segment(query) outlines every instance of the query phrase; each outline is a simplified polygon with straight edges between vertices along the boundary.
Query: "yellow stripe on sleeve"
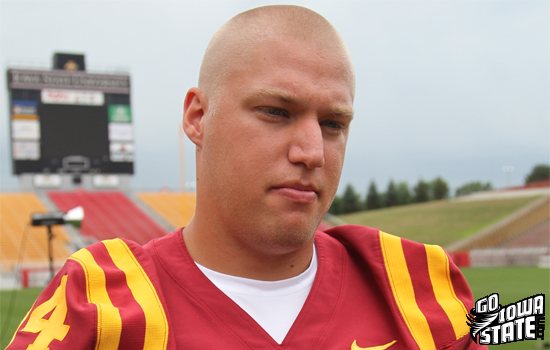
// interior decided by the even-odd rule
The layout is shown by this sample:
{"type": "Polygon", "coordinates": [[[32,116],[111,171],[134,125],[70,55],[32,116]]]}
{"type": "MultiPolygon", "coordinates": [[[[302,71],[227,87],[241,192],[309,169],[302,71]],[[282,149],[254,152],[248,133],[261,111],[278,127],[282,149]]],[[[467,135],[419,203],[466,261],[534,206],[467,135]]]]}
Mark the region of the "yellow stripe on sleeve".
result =
{"type": "Polygon", "coordinates": [[[68,258],[78,262],[85,273],[87,296],[88,302],[95,304],[98,310],[96,350],[103,350],[118,349],[120,339],[122,323],[119,311],[112,303],[106,288],[106,278],[103,269],[98,265],[93,256],[87,249],[82,249],[68,258]]]}
{"type": "Polygon", "coordinates": [[[143,310],[146,322],[146,326],[144,344],[144,349],[152,350],[161,349],[166,349],[168,340],[168,322],[162,305],[158,295],[151,281],[127,245],[119,239],[108,240],[103,242],[115,265],[125,274],[128,286],[134,298],[143,310]]]}
{"type": "Polygon", "coordinates": [[[435,349],[435,343],[426,318],[420,309],[416,301],[414,290],[409,272],[400,238],[380,231],[380,241],[386,270],[394,298],[398,306],[400,312],[413,338],[421,350],[430,349],[435,349]]]}
{"type": "Polygon", "coordinates": [[[451,322],[455,334],[456,340],[468,333],[469,329],[466,323],[466,317],[467,311],[463,303],[455,294],[450,275],[449,261],[447,255],[441,247],[433,245],[425,245],[430,279],[437,302],[442,308],[451,322]]]}

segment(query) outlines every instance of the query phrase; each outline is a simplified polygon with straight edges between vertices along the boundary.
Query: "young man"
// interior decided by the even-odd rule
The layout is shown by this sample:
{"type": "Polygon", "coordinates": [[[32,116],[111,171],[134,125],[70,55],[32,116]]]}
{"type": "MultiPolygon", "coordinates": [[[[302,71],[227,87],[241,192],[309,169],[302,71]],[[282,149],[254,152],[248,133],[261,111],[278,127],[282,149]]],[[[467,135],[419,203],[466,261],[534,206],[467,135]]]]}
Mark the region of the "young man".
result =
{"type": "Polygon", "coordinates": [[[72,255],[51,284],[46,288],[20,326],[9,349],[280,349],[473,349],[466,323],[466,313],[472,306],[471,293],[458,269],[451,263],[441,248],[410,242],[374,229],[348,225],[323,232],[315,231],[335,194],[342,168],[349,129],[353,114],[354,74],[348,53],[334,28],[321,16],[305,8],[290,6],[270,6],[250,10],[231,19],[212,39],[202,63],[198,87],[188,90],[184,106],[184,130],[196,147],[197,173],[197,203],[195,216],[187,227],[141,247],[130,241],[114,240],[97,243],[72,255]]]}

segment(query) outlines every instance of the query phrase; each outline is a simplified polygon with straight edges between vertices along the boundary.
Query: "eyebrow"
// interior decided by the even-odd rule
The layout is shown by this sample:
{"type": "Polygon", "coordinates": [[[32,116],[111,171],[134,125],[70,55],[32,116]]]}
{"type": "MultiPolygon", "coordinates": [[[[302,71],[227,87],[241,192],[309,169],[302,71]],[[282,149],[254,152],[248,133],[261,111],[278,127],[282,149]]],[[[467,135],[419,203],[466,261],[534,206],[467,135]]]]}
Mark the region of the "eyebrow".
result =
{"type": "MultiPolygon", "coordinates": [[[[299,105],[301,104],[296,97],[292,94],[284,90],[276,89],[259,89],[246,98],[245,101],[247,104],[255,100],[255,99],[268,98],[274,99],[286,104],[295,105],[299,105]]],[[[353,118],[354,113],[353,109],[348,106],[344,105],[337,105],[331,107],[329,112],[327,114],[333,117],[343,118],[348,119],[351,121],[353,118]]]]}
{"type": "Polygon", "coordinates": [[[278,100],[285,103],[292,104],[298,104],[297,98],[291,94],[283,90],[275,89],[259,89],[246,98],[246,102],[261,98],[270,98],[278,100]]]}
{"type": "Polygon", "coordinates": [[[348,119],[349,121],[353,120],[354,114],[354,112],[352,108],[345,106],[338,106],[331,108],[330,116],[341,118],[348,119]]]}

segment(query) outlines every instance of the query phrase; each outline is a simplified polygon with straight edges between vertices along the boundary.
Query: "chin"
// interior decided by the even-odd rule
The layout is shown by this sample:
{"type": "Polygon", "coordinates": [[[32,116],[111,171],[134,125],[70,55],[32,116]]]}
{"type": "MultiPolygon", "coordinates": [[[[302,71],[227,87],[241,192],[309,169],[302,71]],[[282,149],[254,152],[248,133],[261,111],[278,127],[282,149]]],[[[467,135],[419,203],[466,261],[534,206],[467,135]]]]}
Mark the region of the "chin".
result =
{"type": "Polygon", "coordinates": [[[277,232],[273,237],[278,241],[280,245],[284,246],[285,245],[289,247],[299,247],[304,245],[312,240],[315,232],[318,225],[316,222],[300,220],[291,220],[284,222],[280,222],[277,228],[277,232]]]}
{"type": "Polygon", "coordinates": [[[249,226],[244,231],[251,248],[259,249],[265,253],[285,254],[298,250],[311,243],[322,216],[316,214],[306,213],[298,211],[286,211],[284,214],[274,215],[273,210],[271,213],[262,217],[258,215],[252,223],[249,218],[248,222],[249,226]]]}

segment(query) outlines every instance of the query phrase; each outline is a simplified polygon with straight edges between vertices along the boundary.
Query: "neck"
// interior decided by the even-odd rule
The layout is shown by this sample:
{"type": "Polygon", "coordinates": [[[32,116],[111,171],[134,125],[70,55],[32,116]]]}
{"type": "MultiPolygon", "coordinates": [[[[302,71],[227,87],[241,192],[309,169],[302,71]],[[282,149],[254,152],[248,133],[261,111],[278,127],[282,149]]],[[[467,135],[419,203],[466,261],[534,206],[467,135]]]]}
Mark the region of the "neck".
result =
{"type": "Polygon", "coordinates": [[[212,270],[222,273],[252,279],[271,281],[286,279],[296,276],[305,271],[311,262],[313,251],[313,238],[305,243],[292,249],[260,249],[249,244],[244,243],[233,237],[239,237],[233,234],[226,228],[214,228],[210,220],[205,226],[196,216],[192,221],[183,231],[183,237],[189,253],[195,262],[212,270]]]}

